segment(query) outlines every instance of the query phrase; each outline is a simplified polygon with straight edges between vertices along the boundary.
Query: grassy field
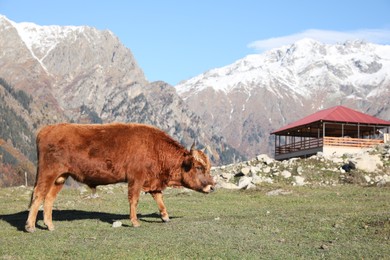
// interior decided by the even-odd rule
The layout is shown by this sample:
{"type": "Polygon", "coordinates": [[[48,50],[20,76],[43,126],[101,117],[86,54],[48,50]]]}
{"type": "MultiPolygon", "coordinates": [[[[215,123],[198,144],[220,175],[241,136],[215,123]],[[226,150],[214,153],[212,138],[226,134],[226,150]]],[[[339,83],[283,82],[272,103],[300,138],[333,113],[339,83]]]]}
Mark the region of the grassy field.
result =
{"type": "Polygon", "coordinates": [[[127,189],[125,185],[99,187],[99,198],[91,199],[76,189],[63,189],[56,201],[53,217],[56,230],[52,232],[45,231],[40,211],[37,231],[32,234],[23,232],[31,188],[10,188],[0,189],[0,259],[324,259],[390,259],[390,188],[346,186],[316,188],[287,186],[281,188],[289,194],[270,196],[266,193],[281,187],[270,186],[248,191],[235,191],[221,190],[209,195],[172,189],[165,192],[165,201],[171,217],[171,223],[162,223],[157,213],[157,208],[151,196],[147,194],[141,196],[139,207],[140,228],[132,228],[128,219],[127,189]],[[123,223],[121,227],[113,228],[112,223],[117,220],[123,223]]]}

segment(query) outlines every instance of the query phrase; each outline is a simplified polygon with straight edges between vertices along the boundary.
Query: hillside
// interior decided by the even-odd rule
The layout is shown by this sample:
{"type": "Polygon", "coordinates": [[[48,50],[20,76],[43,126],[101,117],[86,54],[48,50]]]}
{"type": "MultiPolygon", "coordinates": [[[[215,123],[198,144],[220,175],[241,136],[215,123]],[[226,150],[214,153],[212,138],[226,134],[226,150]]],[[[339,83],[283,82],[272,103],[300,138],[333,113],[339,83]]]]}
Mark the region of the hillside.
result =
{"type": "Polygon", "coordinates": [[[0,55],[0,74],[1,82],[0,93],[3,93],[2,106],[4,110],[0,118],[5,123],[1,126],[6,130],[0,132],[0,138],[7,140],[17,149],[34,163],[36,159],[34,137],[38,129],[44,125],[60,122],[95,123],[118,122],[133,122],[153,124],[170,134],[188,148],[195,140],[200,148],[208,146],[214,163],[218,164],[240,160],[243,156],[223,141],[223,137],[219,135],[211,128],[207,127],[203,119],[194,113],[180,98],[173,87],[163,82],[148,82],[128,47],[127,49],[114,34],[108,30],[102,31],[86,26],[41,26],[30,23],[16,23],[0,15],[0,49],[3,50],[0,55]],[[25,134],[18,133],[14,124],[20,124],[25,134]],[[25,136],[26,140],[19,138],[18,134],[25,136]]]}
{"type": "Polygon", "coordinates": [[[0,174],[0,186],[16,185],[25,184],[26,174],[31,186],[35,177],[35,168],[33,163],[36,162],[35,141],[35,133],[32,132],[29,124],[32,124],[28,117],[32,113],[31,104],[32,98],[22,90],[17,91],[0,77],[0,174]]]}

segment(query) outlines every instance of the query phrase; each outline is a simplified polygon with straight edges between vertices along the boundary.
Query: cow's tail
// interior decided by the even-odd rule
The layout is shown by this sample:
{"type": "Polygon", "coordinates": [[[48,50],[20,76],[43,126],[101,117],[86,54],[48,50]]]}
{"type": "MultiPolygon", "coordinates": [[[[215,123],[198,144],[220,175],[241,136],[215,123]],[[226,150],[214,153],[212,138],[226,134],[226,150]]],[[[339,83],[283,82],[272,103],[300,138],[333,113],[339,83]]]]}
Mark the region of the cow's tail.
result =
{"type": "Polygon", "coordinates": [[[34,199],[34,194],[35,188],[37,184],[39,176],[39,167],[40,163],[39,142],[39,134],[38,134],[36,139],[36,143],[37,159],[37,164],[36,175],[35,182],[33,187],[34,189],[31,195],[31,196],[28,208],[30,208],[32,203],[34,199]]]}

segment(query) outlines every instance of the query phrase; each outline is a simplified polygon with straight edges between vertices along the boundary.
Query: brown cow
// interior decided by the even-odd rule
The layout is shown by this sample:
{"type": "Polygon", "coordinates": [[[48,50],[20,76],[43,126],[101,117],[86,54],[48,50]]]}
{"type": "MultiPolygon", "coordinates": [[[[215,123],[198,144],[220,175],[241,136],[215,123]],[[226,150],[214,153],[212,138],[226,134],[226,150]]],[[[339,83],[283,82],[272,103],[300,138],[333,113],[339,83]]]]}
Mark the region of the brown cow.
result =
{"type": "Polygon", "coordinates": [[[162,191],[168,186],[178,187],[183,186],[204,193],[213,192],[215,184],[210,174],[210,160],[202,151],[192,149],[188,151],[164,132],[151,126],[139,124],[118,124],[95,125],[63,124],[46,126],[38,133],[37,140],[38,163],[37,178],[31,200],[29,213],[25,228],[29,232],[34,232],[38,209],[44,200],[44,222],[49,230],[55,230],[52,221],[52,209],[55,198],[63,186],[66,178],[70,176],[94,189],[96,186],[122,182],[128,182],[128,198],[130,206],[130,219],[134,227],[139,227],[136,210],[141,190],[148,192],[152,195],[158,206],[163,221],[169,221],[169,217],[163,201],[162,191]]]}

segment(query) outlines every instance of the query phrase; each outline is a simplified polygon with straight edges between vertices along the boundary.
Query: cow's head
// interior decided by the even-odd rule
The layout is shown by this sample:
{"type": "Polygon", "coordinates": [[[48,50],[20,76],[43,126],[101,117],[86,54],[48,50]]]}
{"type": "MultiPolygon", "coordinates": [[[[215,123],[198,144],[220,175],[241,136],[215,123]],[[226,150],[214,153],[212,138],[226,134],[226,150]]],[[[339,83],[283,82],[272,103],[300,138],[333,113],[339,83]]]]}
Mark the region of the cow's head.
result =
{"type": "Polygon", "coordinates": [[[207,155],[203,151],[199,150],[194,150],[194,144],[191,148],[190,153],[186,155],[182,165],[182,176],[183,186],[200,192],[207,193],[214,191],[215,183],[210,173],[211,165],[210,161],[207,155]]]}

